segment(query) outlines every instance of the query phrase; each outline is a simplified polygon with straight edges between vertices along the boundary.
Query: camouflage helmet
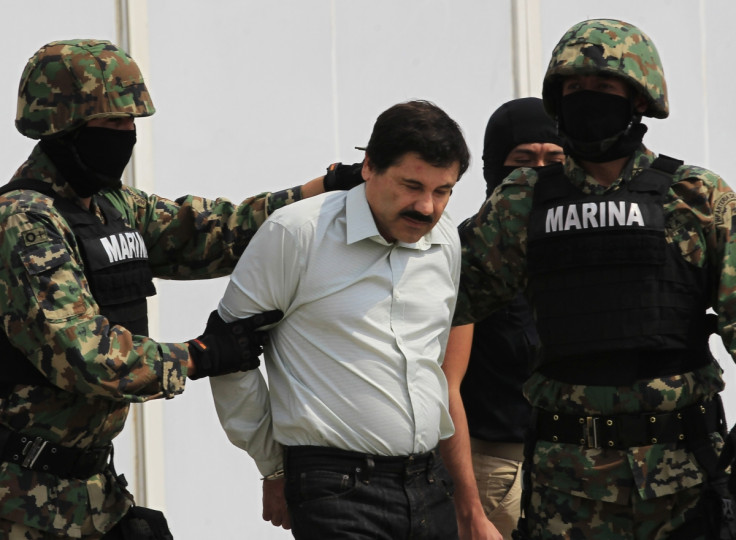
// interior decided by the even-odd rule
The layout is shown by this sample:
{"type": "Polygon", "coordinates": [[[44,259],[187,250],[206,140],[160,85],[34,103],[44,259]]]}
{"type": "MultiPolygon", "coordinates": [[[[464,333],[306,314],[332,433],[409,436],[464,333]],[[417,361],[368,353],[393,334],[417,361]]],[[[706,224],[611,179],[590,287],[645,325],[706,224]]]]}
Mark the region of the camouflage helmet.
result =
{"type": "Polygon", "coordinates": [[[554,49],[543,81],[543,99],[547,113],[556,118],[561,78],[570,75],[608,74],[622,78],[647,98],[648,103],[643,115],[658,118],[666,118],[669,113],[666,82],[658,52],[650,38],[635,26],[619,20],[605,19],[595,19],[581,22],[570,28],[563,36],[554,49]]]}
{"type": "Polygon", "coordinates": [[[16,122],[17,129],[25,136],[34,139],[55,135],[74,129],[90,119],[100,117],[143,117],[152,115],[155,110],[139,68],[132,58],[109,41],[97,40],[71,40],[52,42],[39,49],[29,60],[23,72],[19,88],[16,122]]]}

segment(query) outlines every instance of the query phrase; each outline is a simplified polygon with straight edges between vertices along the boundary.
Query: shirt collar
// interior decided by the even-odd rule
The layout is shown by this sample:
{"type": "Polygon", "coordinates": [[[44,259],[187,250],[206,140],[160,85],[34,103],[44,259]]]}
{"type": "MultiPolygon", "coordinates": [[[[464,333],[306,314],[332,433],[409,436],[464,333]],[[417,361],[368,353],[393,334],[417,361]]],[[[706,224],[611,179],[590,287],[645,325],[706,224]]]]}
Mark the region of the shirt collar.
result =
{"type": "Polygon", "coordinates": [[[439,223],[415,243],[407,243],[399,241],[395,243],[387,242],[382,236],[378,230],[365,194],[365,184],[362,184],[348,191],[346,198],[346,235],[348,244],[352,244],[362,240],[367,239],[386,246],[391,246],[395,245],[411,249],[423,251],[435,244],[450,244],[449,240],[438,230],[439,223]]]}

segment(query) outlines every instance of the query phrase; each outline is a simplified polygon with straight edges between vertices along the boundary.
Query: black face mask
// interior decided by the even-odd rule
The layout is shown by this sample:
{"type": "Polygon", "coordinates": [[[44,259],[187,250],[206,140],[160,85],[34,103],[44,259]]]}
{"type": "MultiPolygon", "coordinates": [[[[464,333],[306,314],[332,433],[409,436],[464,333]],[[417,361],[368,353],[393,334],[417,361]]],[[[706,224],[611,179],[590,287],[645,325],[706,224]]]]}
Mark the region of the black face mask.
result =
{"type": "Polygon", "coordinates": [[[88,167],[99,176],[104,187],[113,188],[121,186],[121,178],[125,168],[130,160],[136,140],[136,130],[122,130],[99,127],[91,127],[85,126],[79,132],[74,144],[82,163],[88,167]]]}
{"type": "Polygon", "coordinates": [[[647,128],[640,121],[640,116],[634,112],[633,103],[629,98],[595,91],[586,90],[572,93],[561,98],[560,107],[559,128],[565,139],[565,149],[568,154],[577,159],[594,162],[606,162],[630,155],[640,145],[647,128]]]}
{"type": "Polygon", "coordinates": [[[121,178],[124,170],[131,157],[136,140],[136,130],[119,130],[108,128],[85,126],[73,132],[60,137],[40,141],[42,148],[77,194],[81,197],[88,197],[104,189],[119,189],[122,185],[121,178]]]}

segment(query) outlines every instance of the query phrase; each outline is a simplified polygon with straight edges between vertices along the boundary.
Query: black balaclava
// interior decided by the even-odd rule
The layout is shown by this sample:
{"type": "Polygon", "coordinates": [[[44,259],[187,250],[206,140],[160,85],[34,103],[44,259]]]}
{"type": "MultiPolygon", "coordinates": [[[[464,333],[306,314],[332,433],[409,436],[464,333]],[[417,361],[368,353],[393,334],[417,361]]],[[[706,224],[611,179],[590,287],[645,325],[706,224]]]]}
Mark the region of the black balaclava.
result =
{"type": "Polygon", "coordinates": [[[72,187],[79,197],[89,197],[103,189],[119,189],[122,185],[121,178],[126,165],[129,161],[136,141],[136,130],[123,130],[85,126],[60,136],[41,140],[41,147],[61,173],[64,178],[72,187]]]}
{"type": "Polygon", "coordinates": [[[566,153],[579,160],[594,162],[606,162],[631,155],[639,146],[647,129],[641,122],[641,115],[635,111],[634,101],[626,97],[589,90],[582,90],[561,97],[559,104],[559,129],[565,140],[564,146],[566,153]]]}
{"type": "Polygon", "coordinates": [[[483,172],[487,185],[486,193],[488,197],[509,173],[519,167],[503,165],[510,151],[521,143],[551,143],[562,146],[563,141],[557,133],[555,123],[546,113],[541,99],[533,97],[528,97],[509,101],[500,106],[491,116],[487,124],[485,132],[483,158],[484,163],[483,172]]]}

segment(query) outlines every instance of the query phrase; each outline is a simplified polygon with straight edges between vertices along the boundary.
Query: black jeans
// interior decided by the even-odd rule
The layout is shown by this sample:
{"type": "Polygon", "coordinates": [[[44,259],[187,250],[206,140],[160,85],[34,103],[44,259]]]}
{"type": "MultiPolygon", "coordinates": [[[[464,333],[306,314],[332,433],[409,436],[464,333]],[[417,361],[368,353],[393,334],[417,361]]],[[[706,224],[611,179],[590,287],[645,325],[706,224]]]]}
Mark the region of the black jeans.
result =
{"type": "Polygon", "coordinates": [[[458,536],[453,497],[453,484],[437,450],[422,454],[398,457],[375,456],[329,448],[303,446],[286,448],[286,495],[294,538],[298,540],[336,540],[353,539],[377,540],[457,540],[458,536]]]}

